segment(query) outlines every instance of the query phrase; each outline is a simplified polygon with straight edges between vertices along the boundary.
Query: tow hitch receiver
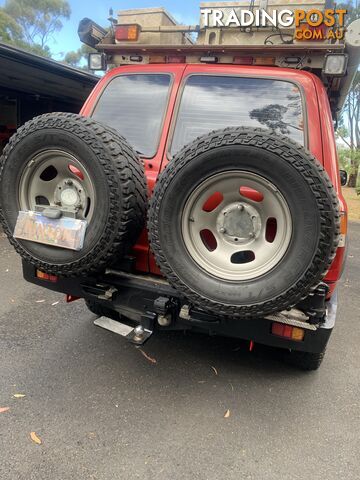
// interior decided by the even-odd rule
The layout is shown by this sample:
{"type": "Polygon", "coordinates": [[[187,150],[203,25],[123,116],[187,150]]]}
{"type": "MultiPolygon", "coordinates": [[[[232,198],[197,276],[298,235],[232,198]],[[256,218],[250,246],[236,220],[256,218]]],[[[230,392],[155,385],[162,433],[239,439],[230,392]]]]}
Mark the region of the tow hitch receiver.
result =
{"type": "Polygon", "coordinates": [[[104,316],[98,318],[94,321],[94,325],[95,325],[120,335],[128,339],[132,343],[139,345],[143,344],[149,339],[153,332],[152,330],[148,330],[141,325],[136,326],[135,328],[123,323],[116,321],[104,316]]]}

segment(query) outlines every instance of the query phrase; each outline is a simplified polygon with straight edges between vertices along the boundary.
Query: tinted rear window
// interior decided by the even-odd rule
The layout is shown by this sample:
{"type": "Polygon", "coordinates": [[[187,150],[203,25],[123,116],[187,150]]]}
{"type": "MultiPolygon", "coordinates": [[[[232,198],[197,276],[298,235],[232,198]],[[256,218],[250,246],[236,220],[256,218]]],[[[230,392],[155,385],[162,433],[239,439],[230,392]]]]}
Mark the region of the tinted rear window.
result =
{"type": "Polygon", "coordinates": [[[184,146],[199,136],[215,130],[232,126],[259,127],[271,130],[277,134],[286,135],[299,143],[304,145],[303,109],[299,88],[290,82],[268,79],[248,78],[219,76],[195,75],[188,78],[184,88],[179,108],[171,149],[172,156],[184,146]]]}
{"type": "Polygon", "coordinates": [[[171,76],[163,74],[134,74],[130,75],[123,75],[116,77],[107,85],[96,106],[93,113],[93,118],[114,128],[127,139],[136,151],[147,157],[153,157],[157,151],[171,80],[171,76]]]}

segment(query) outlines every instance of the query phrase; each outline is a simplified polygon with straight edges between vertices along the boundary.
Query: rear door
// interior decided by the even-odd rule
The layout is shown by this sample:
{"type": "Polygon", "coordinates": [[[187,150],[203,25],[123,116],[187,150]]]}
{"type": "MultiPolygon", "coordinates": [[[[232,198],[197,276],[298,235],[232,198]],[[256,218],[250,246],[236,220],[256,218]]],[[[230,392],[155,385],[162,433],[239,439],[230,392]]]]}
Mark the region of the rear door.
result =
{"type": "MultiPolygon", "coordinates": [[[[165,152],[169,128],[179,87],[186,65],[178,65],[160,64],[158,65],[124,66],[114,69],[105,76],[95,88],[81,112],[85,116],[89,116],[114,128],[127,139],[143,160],[150,196],[157,178],[165,152]]],[[[134,248],[136,260],[136,268],[141,271],[149,271],[149,247],[146,229],[144,230],[134,248]]]]}

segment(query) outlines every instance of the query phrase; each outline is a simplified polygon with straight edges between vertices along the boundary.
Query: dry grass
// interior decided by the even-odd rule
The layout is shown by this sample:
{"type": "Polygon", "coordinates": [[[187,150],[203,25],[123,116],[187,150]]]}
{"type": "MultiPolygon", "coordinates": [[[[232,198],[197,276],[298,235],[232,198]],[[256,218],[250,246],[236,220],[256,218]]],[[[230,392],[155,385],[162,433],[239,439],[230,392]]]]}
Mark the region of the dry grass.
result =
{"type": "Polygon", "coordinates": [[[360,196],[356,194],[356,192],[354,188],[343,187],[342,190],[344,196],[348,206],[349,218],[349,220],[356,221],[360,221],[360,196]]]}

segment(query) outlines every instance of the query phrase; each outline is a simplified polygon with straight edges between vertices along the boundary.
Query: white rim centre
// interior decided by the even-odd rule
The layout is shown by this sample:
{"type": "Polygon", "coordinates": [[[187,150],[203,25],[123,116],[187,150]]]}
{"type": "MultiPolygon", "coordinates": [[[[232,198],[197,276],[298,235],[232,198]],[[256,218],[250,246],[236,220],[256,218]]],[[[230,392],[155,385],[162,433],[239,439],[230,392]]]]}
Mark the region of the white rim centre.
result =
{"type": "Polygon", "coordinates": [[[75,206],[78,201],[78,196],[75,190],[69,188],[63,190],[60,195],[62,204],[66,205],[67,206],[75,206]]]}

